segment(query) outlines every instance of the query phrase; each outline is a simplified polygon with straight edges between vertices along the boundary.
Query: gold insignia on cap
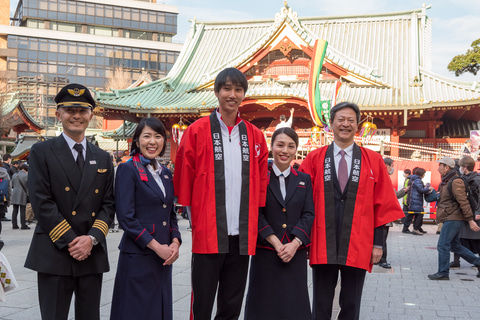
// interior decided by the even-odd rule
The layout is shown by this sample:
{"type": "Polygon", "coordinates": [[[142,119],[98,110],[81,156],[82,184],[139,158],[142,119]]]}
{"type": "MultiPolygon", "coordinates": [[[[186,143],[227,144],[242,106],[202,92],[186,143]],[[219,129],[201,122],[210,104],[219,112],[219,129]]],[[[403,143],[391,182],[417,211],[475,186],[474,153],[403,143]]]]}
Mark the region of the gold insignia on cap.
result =
{"type": "Polygon", "coordinates": [[[75,89],[68,89],[69,94],[73,96],[78,97],[84,94],[85,93],[85,89],[73,88],[75,89]]]}

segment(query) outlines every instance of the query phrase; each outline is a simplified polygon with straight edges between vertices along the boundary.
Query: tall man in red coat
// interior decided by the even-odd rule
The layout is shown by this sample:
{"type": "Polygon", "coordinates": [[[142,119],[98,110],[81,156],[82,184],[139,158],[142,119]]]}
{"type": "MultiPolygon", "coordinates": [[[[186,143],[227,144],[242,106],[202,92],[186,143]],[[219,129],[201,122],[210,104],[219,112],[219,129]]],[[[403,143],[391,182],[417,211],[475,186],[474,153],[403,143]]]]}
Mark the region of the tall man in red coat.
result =
{"type": "Polygon", "coordinates": [[[404,216],[394,193],[391,181],[382,157],[377,153],[354,144],[354,138],[360,118],[360,110],[356,104],[344,102],[332,107],[330,115],[330,126],[334,135],[333,143],[310,153],[302,164],[300,170],[311,175],[314,191],[315,219],[312,231],[312,244],[310,254],[310,262],[313,274],[313,312],[315,320],[331,320],[332,307],[339,271],[341,275],[341,290],[339,300],[341,309],[338,319],[349,320],[359,319],[361,298],[366,271],[371,271],[373,264],[378,262],[382,256],[383,230],[385,224],[404,216]]]}
{"type": "Polygon", "coordinates": [[[183,136],[177,153],[174,180],[174,185],[179,204],[191,207],[190,214],[192,229],[192,284],[191,319],[200,320],[210,320],[218,286],[216,319],[238,319],[241,309],[248,271],[249,255],[254,255],[258,231],[258,210],[265,205],[267,181],[267,164],[268,150],[262,131],[240,118],[238,109],[245,96],[248,86],[247,80],[243,73],[234,68],[228,68],[219,73],[215,81],[214,90],[220,106],[209,116],[198,120],[187,129],[183,136]]]}

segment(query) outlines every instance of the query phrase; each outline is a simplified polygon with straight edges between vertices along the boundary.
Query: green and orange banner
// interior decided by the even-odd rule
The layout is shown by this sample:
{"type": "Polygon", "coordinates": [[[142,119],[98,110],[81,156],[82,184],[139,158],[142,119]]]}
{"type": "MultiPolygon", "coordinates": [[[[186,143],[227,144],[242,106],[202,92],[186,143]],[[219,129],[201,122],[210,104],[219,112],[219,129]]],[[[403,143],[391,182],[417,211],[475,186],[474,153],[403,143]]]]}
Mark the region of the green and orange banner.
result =
{"type": "Polygon", "coordinates": [[[331,100],[322,100],[320,92],[319,81],[322,69],[323,62],[326,52],[328,44],[326,40],[317,39],[314,46],[314,57],[313,57],[310,71],[309,84],[309,110],[312,118],[316,125],[322,124],[328,128],[331,105],[331,100]]]}

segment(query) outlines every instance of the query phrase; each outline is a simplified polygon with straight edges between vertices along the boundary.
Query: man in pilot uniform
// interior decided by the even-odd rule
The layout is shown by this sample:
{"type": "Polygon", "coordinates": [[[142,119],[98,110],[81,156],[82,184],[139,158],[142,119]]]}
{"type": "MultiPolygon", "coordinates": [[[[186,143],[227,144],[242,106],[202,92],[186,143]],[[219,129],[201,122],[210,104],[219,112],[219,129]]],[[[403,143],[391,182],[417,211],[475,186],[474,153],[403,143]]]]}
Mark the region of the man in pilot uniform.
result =
{"type": "Polygon", "coordinates": [[[40,308],[42,319],[67,319],[72,296],[75,292],[75,319],[95,320],[100,318],[100,300],[103,272],[109,272],[109,265],[105,238],[114,212],[113,187],[113,166],[108,153],[86,141],[85,131],[92,117],[95,102],[87,88],[78,84],[70,84],[61,89],[55,98],[57,105],[56,117],[62,124],[63,132],[60,136],[34,145],[31,149],[29,160],[28,190],[33,210],[38,220],[26,261],[25,267],[38,272],[38,291],[40,308]]]}

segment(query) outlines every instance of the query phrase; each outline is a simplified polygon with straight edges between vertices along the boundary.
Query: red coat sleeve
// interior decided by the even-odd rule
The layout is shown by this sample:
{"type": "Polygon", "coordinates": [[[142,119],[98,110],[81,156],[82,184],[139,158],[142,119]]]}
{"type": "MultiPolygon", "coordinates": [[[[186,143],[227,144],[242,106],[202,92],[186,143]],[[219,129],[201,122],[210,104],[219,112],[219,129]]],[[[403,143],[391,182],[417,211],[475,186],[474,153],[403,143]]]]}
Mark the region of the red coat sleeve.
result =
{"type": "Polygon", "coordinates": [[[192,197],[193,187],[193,183],[195,175],[196,163],[196,127],[189,127],[183,134],[180,145],[177,151],[175,163],[174,185],[175,195],[178,197],[177,202],[184,206],[190,206],[192,197]]]}
{"type": "Polygon", "coordinates": [[[262,132],[257,128],[257,140],[260,144],[260,154],[258,158],[258,165],[260,176],[260,186],[259,203],[259,207],[264,207],[266,203],[266,199],[268,180],[268,147],[262,132]]]}

